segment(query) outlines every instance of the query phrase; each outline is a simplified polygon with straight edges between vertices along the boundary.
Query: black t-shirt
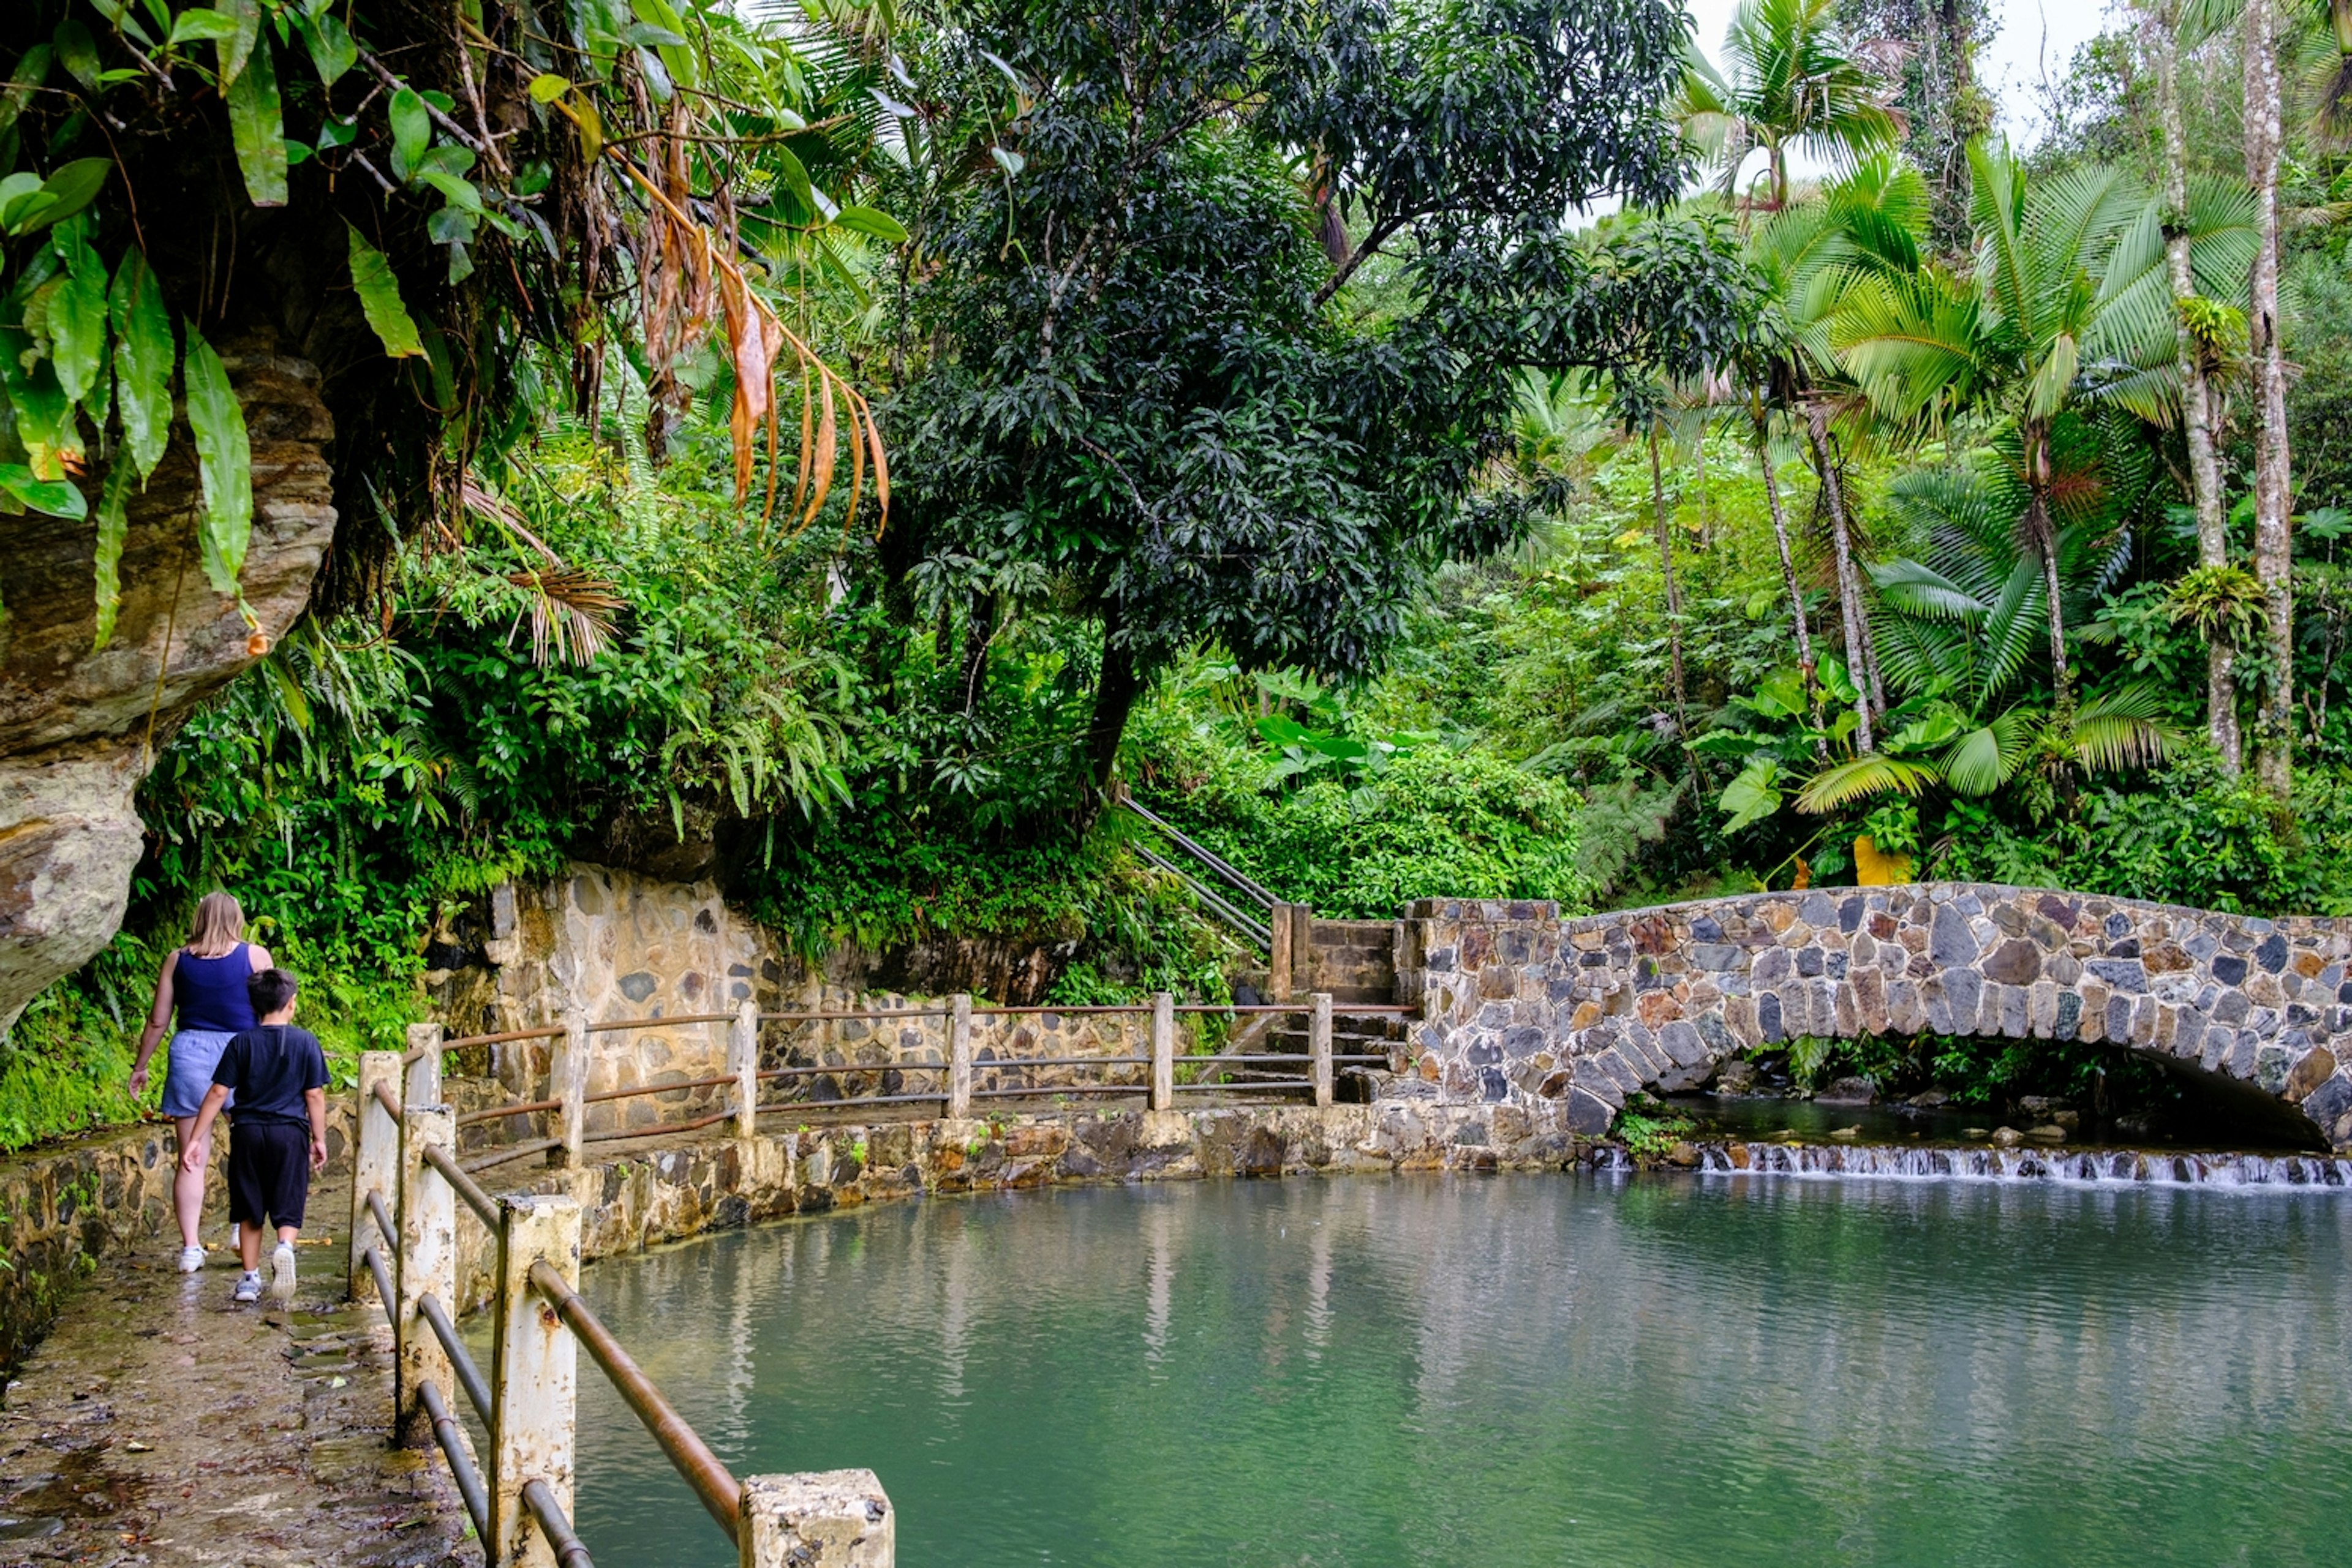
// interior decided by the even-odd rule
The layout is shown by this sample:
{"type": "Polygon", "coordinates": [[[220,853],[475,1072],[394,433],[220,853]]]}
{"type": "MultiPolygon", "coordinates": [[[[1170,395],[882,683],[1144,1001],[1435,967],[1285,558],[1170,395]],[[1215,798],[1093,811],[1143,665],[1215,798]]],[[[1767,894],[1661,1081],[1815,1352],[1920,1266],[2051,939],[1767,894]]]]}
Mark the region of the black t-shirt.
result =
{"type": "Polygon", "coordinates": [[[236,1100],[231,1117],[234,1122],[250,1124],[275,1122],[309,1126],[305,1090],[326,1088],[330,1078],[320,1044],[311,1033],[292,1025],[261,1025],[231,1037],[224,1049],[214,1075],[214,1083],[232,1089],[236,1100]]]}

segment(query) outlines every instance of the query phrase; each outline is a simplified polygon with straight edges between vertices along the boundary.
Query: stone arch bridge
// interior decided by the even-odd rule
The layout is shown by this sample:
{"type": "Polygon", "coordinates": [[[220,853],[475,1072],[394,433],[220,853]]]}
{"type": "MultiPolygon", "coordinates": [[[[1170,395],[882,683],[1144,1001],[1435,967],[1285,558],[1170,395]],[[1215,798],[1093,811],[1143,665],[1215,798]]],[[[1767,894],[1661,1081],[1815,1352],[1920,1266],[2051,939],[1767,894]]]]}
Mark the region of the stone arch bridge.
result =
{"type": "Polygon", "coordinates": [[[1408,904],[1398,937],[1398,997],[1423,1004],[1411,1040],[1419,1072],[1454,1100],[1567,1101],[1573,1127],[1600,1132],[1636,1090],[1669,1092],[1703,1086],[1722,1062],[1750,1047],[1805,1035],[1836,1037],[1921,1032],[2116,1043],[2291,1113],[2317,1142],[2352,1150],[2352,920],[2266,919],[2060,891],[1981,884],[1932,883],[1748,895],[1562,920],[1554,903],[1427,900],[1408,904]]]}

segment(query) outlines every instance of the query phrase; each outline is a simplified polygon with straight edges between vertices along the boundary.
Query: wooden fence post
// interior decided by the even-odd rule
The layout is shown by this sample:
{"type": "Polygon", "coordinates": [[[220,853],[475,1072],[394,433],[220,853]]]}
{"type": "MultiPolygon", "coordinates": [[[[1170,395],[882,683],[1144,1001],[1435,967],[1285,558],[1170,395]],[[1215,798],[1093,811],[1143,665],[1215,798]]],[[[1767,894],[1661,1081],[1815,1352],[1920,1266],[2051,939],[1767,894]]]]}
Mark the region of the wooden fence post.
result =
{"type": "Polygon", "coordinates": [[[568,1519],[574,1513],[574,1461],[576,1436],[576,1340],[529,1280],[532,1264],[544,1259],[569,1285],[577,1283],[581,1247],[581,1211],[576,1200],[567,1197],[526,1194],[500,1198],[498,1289],[493,1348],[494,1472],[488,1488],[491,1533],[485,1544],[486,1568],[558,1568],[556,1554],[530,1519],[521,1493],[532,1480],[545,1483],[568,1519]]]}
{"type": "Polygon", "coordinates": [[[756,1119],[759,1100],[758,1003],[749,997],[742,1002],[730,1027],[730,1068],[737,1079],[734,1131],[737,1138],[747,1141],[756,1136],[756,1119]]]}
{"type": "Polygon", "coordinates": [[[1154,1110],[1173,1110],[1173,1064],[1175,1034],[1172,994],[1162,991],[1153,995],[1150,1041],[1150,1108],[1154,1110]]]}
{"type": "Polygon", "coordinates": [[[877,1476],[868,1469],[751,1477],[742,1483],[737,1530],[740,1568],[895,1568],[895,1514],[877,1476]]]}
{"type": "Polygon", "coordinates": [[[945,1115],[952,1121],[970,1117],[972,1089],[971,998],[969,994],[955,994],[950,999],[948,1098],[945,1115]]]}
{"type": "Polygon", "coordinates": [[[1314,1104],[1318,1107],[1330,1107],[1334,1098],[1333,1029],[1333,998],[1329,993],[1318,992],[1312,994],[1308,1033],[1309,1074],[1312,1086],[1314,1104]]]}
{"type": "Polygon", "coordinates": [[[1288,903],[1276,902],[1271,910],[1268,922],[1269,950],[1267,1000],[1276,1004],[1287,1002],[1291,996],[1292,947],[1293,933],[1288,903]]]}
{"type": "Polygon", "coordinates": [[[443,1103],[443,1068],[445,1027],[437,1023],[408,1025],[405,1034],[408,1053],[422,1053],[406,1067],[401,1103],[405,1106],[436,1106],[443,1103]]]}
{"type": "Polygon", "coordinates": [[[585,1013],[575,1009],[564,1015],[565,1034],[551,1074],[551,1097],[562,1101],[560,1115],[561,1163],[565,1169],[577,1169],[581,1163],[586,1110],[585,1100],[589,1064],[587,1022],[585,1013]]]}
{"type": "Polygon", "coordinates": [[[401,1161],[401,1126],[376,1100],[373,1088],[380,1083],[392,1090],[397,1101],[402,1083],[401,1052],[373,1049],[361,1054],[353,1128],[353,1175],[349,1241],[349,1296],[355,1302],[373,1300],[377,1292],[362,1255],[370,1244],[379,1245],[379,1255],[389,1268],[396,1267],[396,1238],[383,1238],[365,1201],[371,1191],[383,1198],[388,1210],[396,1215],[401,1161]]]}
{"type": "Polygon", "coordinates": [[[401,1143],[400,1247],[395,1287],[400,1296],[394,1320],[397,1340],[395,1436],[400,1441],[430,1441],[431,1430],[417,1387],[431,1380],[446,1395],[455,1389],[449,1360],[417,1304],[425,1294],[434,1295],[453,1316],[456,1310],[456,1194],[446,1179],[425,1162],[425,1149],[455,1150],[454,1112],[447,1106],[404,1104],[401,1143]]]}

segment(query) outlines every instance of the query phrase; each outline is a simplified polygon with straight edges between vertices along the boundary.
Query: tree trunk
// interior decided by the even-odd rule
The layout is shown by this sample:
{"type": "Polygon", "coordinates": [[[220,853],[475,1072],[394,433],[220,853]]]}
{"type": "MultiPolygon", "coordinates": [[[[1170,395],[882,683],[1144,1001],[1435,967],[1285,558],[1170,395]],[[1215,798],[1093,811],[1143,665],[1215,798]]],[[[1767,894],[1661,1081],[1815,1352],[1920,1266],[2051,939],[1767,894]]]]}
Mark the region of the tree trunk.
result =
{"type": "Polygon", "coordinates": [[[1874,707],[1878,696],[1871,674],[1874,666],[1865,610],[1859,586],[1834,458],[1829,444],[1826,410],[1815,400],[1805,405],[1806,426],[1824,506],[1829,516],[1849,668],[1848,675],[1857,690],[1855,747],[1858,753],[1874,751],[1874,707]]]}
{"type": "MultiPolygon", "coordinates": [[[[2177,302],[2197,296],[2188,230],[2186,180],[2187,152],[2179,85],[2179,27],[2181,0],[2167,0],[2146,12],[2142,32],[2157,69],[2166,174],[2164,225],[2171,289],[2177,302]]],[[[2182,381],[2183,426],[2198,530],[2200,565],[2208,568],[2228,565],[2225,507],[2212,428],[2212,402],[2201,347],[2183,318],[2177,324],[2177,349],[2182,381]]],[[[2234,776],[2242,767],[2242,746],[2233,670],[2234,647],[2217,637],[2208,643],[2209,737],[2227,773],[2234,776]]]]}
{"type": "Polygon", "coordinates": [[[1656,533],[1659,547],[1667,612],[1671,688],[1679,738],[1687,740],[1686,695],[1681,639],[1682,625],[1681,601],[1675,574],[1669,519],[1664,497],[1656,421],[1652,419],[1649,430],[1649,451],[1656,533]]]}
{"type": "Polygon", "coordinates": [[[1816,729],[1822,727],[1822,701],[1801,591],[1795,573],[1788,523],[1769,450],[1768,426],[1760,416],[1755,422],[1756,449],[1769,509],[1785,588],[1789,597],[1795,645],[1808,698],[1811,703],[1816,729]]]}
{"type": "MultiPolygon", "coordinates": [[[[1125,725],[1143,686],[1130,652],[1117,642],[1119,626],[1116,614],[1106,621],[1104,650],[1093,711],[1087,730],[1086,745],[1092,781],[1097,792],[1108,788],[1113,777],[1125,725]]],[[[1091,805],[1084,815],[1090,821],[1094,813],[1091,805]]]]}
{"type": "Polygon", "coordinates": [[[2053,668],[2054,726],[2059,735],[2071,740],[2074,725],[2074,700],[2066,652],[2064,616],[2054,533],[2048,504],[2050,481],[2047,429],[2033,427],[2025,433],[2029,490],[2026,521],[2028,539],[2040,558],[2045,593],[2045,615],[2053,668]]]}
{"type": "Polygon", "coordinates": [[[2250,348],[2256,386],[2254,570],[2264,595],[2266,650],[2273,671],[2257,712],[2255,770],[2260,782],[2276,799],[2285,800],[2291,786],[2294,711],[2293,694],[2293,607],[2290,470],[2285,402],[2285,369],[2277,333],[2279,257],[2278,180],[2283,131],[2275,0],[2248,0],[2246,10],[2244,132],[2248,178],[2257,195],[2258,247],[2250,279],[2250,348]]]}

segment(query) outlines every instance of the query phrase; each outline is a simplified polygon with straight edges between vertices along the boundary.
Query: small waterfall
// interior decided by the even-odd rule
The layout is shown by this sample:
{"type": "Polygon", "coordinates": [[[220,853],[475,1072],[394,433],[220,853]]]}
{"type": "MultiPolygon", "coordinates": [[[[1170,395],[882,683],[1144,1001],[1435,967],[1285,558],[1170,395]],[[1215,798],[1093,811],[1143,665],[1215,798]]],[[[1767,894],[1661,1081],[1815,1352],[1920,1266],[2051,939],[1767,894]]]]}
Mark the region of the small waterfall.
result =
{"type": "MultiPolygon", "coordinates": [[[[2352,1159],[2311,1154],[2174,1153],[2160,1152],[1822,1145],[1734,1142],[1699,1145],[1699,1171],[1722,1175],[1757,1174],[1816,1179],[1848,1177],[1933,1181],[2049,1182],[2083,1185],[2205,1186],[2221,1188],[2301,1187],[2344,1188],[2352,1184],[2352,1159]]],[[[1631,1171],[1633,1163],[1622,1149],[1595,1150],[1595,1171],[1631,1171]]]]}

